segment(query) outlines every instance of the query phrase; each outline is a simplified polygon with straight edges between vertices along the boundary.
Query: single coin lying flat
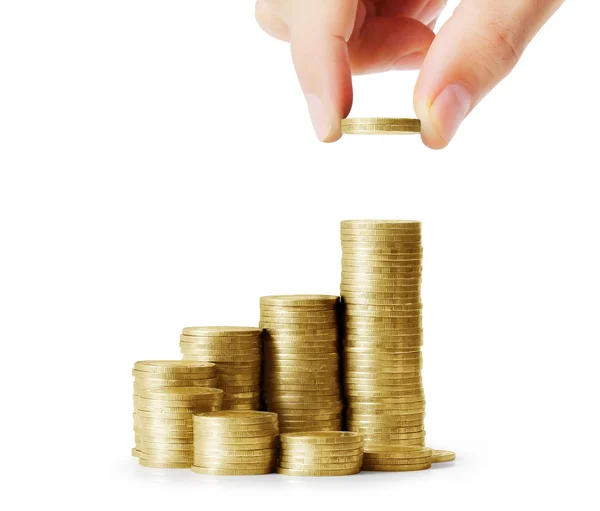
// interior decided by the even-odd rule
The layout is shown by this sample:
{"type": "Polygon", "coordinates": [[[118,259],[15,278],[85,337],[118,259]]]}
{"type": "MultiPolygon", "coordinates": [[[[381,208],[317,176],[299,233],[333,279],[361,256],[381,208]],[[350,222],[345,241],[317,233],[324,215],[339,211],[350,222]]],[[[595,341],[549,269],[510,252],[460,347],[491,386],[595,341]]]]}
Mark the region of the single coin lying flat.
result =
{"type": "Polygon", "coordinates": [[[419,119],[402,118],[374,118],[364,117],[362,118],[353,118],[343,119],[341,123],[342,133],[347,134],[376,135],[389,135],[416,134],[420,133],[421,127],[421,123],[419,119]]]}

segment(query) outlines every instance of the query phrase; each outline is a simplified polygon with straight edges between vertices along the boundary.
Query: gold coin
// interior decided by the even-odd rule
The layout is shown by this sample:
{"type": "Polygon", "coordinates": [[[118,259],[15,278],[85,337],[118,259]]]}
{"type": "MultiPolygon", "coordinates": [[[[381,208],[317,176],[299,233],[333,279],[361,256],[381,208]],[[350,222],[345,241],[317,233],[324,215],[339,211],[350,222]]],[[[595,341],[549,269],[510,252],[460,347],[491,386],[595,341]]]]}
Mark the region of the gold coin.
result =
{"type": "Polygon", "coordinates": [[[202,456],[207,457],[210,459],[220,457],[227,459],[238,458],[244,459],[259,458],[266,458],[276,455],[276,449],[261,449],[257,450],[253,449],[242,449],[226,450],[205,448],[199,449],[195,448],[195,456],[202,456]]]}
{"type": "Polygon", "coordinates": [[[352,233],[342,232],[341,235],[341,239],[342,245],[348,243],[352,244],[355,243],[371,243],[375,245],[380,243],[386,246],[390,244],[421,243],[422,239],[421,233],[392,233],[388,235],[379,235],[375,234],[369,235],[357,235],[352,233]]]}
{"type": "Polygon", "coordinates": [[[240,448],[251,448],[261,450],[277,447],[277,436],[269,436],[267,437],[233,438],[217,438],[213,437],[209,438],[201,437],[196,437],[194,441],[195,449],[199,451],[203,450],[206,448],[229,450],[240,448]]]}
{"type": "Polygon", "coordinates": [[[131,449],[131,455],[136,458],[140,456],[139,455],[141,451],[134,447],[134,448],[131,449]]]}
{"type": "Polygon", "coordinates": [[[219,470],[223,471],[230,470],[244,470],[261,471],[268,470],[273,471],[275,464],[275,455],[272,460],[264,461],[253,463],[248,462],[244,463],[230,463],[223,461],[210,461],[199,458],[194,460],[194,466],[199,468],[219,470]]]}
{"type": "Polygon", "coordinates": [[[435,463],[447,462],[455,460],[456,456],[454,452],[445,450],[440,450],[432,449],[432,462],[435,463]]]}
{"type": "Polygon", "coordinates": [[[277,414],[268,412],[242,412],[220,411],[221,412],[216,412],[201,414],[197,414],[193,416],[194,421],[199,423],[228,424],[234,424],[238,425],[245,424],[249,425],[256,424],[268,424],[277,423],[277,414]]]}
{"type": "Polygon", "coordinates": [[[279,413],[283,413],[291,411],[297,411],[318,412],[323,414],[340,413],[343,407],[341,401],[339,401],[328,403],[318,403],[296,402],[298,403],[273,402],[267,401],[267,408],[271,411],[276,411],[279,413]]]}
{"type": "Polygon", "coordinates": [[[180,348],[182,352],[193,354],[210,356],[214,355],[218,356],[222,355],[239,356],[247,356],[260,354],[260,345],[257,343],[254,347],[230,348],[207,347],[191,343],[180,343],[180,348]]]}
{"type": "Polygon", "coordinates": [[[176,468],[185,468],[189,469],[191,466],[191,462],[187,463],[166,462],[152,461],[146,460],[139,458],[139,464],[146,467],[155,468],[175,469],[176,468]]]}
{"type": "MultiPolygon", "coordinates": [[[[188,362],[176,360],[154,360],[152,361],[139,361],[134,364],[134,371],[145,373],[184,373],[212,374],[214,370],[214,364],[194,362],[188,362]]],[[[175,378],[179,378],[179,376],[172,376],[175,378]]]]}
{"type": "Polygon", "coordinates": [[[255,327],[231,326],[200,326],[198,327],[187,327],[183,329],[182,334],[190,336],[213,337],[231,337],[254,336],[261,336],[261,330],[255,327]]]}
{"type": "Polygon", "coordinates": [[[280,371],[266,371],[263,383],[263,388],[268,387],[288,386],[289,385],[306,387],[307,389],[330,388],[335,387],[339,388],[340,380],[338,373],[333,373],[323,376],[319,375],[312,377],[296,372],[288,372],[284,370],[280,371]]]}
{"type": "Polygon", "coordinates": [[[260,313],[261,317],[273,317],[287,319],[300,319],[319,320],[324,319],[326,320],[335,317],[336,312],[334,309],[322,310],[323,309],[315,310],[305,310],[299,307],[298,310],[285,308],[261,308],[260,313]]]}
{"type": "Polygon", "coordinates": [[[419,412],[413,413],[402,410],[391,410],[371,408],[366,406],[362,410],[360,404],[351,404],[352,408],[348,410],[347,418],[349,422],[359,424],[363,423],[367,424],[374,423],[392,423],[400,425],[410,425],[422,423],[425,416],[425,412],[419,412]]]}
{"type": "Polygon", "coordinates": [[[335,329],[330,329],[323,333],[305,334],[303,333],[297,334],[293,332],[280,333],[276,333],[268,331],[265,331],[264,340],[266,342],[289,343],[293,343],[312,342],[316,343],[321,342],[330,342],[337,339],[337,328],[335,329]]]}
{"type": "Polygon", "coordinates": [[[346,444],[361,441],[361,435],[350,432],[310,432],[308,433],[286,434],[280,436],[280,438],[282,445],[311,444],[346,444]]]}
{"type": "Polygon", "coordinates": [[[351,463],[355,465],[361,463],[363,458],[363,452],[357,450],[357,454],[346,454],[338,456],[320,456],[317,452],[315,455],[305,454],[299,455],[295,454],[287,455],[283,455],[279,457],[281,466],[283,467],[287,464],[293,464],[297,465],[306,464],[313,464],[317,465],[322,464],[340,464],[351,463]]]}
{"type": "Polygon", "coordinates": [[[204,432],[211,433],[221,433],[225,436],[232,434],[242,434],[247,433],[267,435],[268,434],[277,434],[277,423],[251,424],[230,424],[200,423],[196,422],[196,430],[199,434],[203,434],[204,432]]]}
{"type": "Polygon", "coordinates": [[[342,415],[339,413],[322,413],[317,411],[316,413],[303,413],[312,411],[308,410],[300,410],[299,413],[295,413],[294,410],[289,411],[280,410],[278,415],[280,423],[283,422],[318,421],[324,421],[324,422],[340,420],[342,415]]]}
{"type": "Polygon", "coordinates": [[[273,296],[264,296],[260,298],[260,306],[295,307],[302,307],[307,306],[329,308],[334,308],[340,297],[331,295],[275,295],[273,296]]]}
{"type": "Polygon", "coordinates": [[[361,437],[361,440],[350,443],[342,444],[299,444],[281,445],[280,451],[280,455],[285,456],[320,456],[324,457],[333,456],[343,456],[347,453],[352,454],[359,454],[363,452],[363,441],[361,437]]]}
{"type": "Polygon", "coordinates": [[[249,469],[230,469],[208,468],[193,466],[191,466],[191,471],[198,474],[211,475],[229,476],[246,475],[259,475],[268,474],[273,472],[273,468],[269,467],[260,469],[261,468],[249,469]]]}
{"type": "Polygon", "coordinates": [[[410,458],[431,457],[433,453],[432,448],[422,447],[423,448],[415,447],[407,447],[383,445],[377,445],[365,450],[365,458],[369,457],[372,458],[396,458],[400,459],[405,458],[410,458]]]}
{"type": "MultiPolygon", "coordinates": [[[[385,229],[416,228],[420,229],[423,222],[416,220],[388,219],[384,220],[376,219],[355,219],[353,220],[344,220],[340,222],[341,229],[385,229]]],[[[388,123],[391,121],[385,120],[388,118],[375,118],[378,119],[383,119],[379,122],[388,123]]],[[[365,123],[359,120],[357,121],[353,121],[360,124],[365,123]]],[[[351,119],[346,119],[346,122],[352,122],[351,119]]]]}
{"type": "Polygon", "coordinates": [[[420,225],[405,225],[407,226],[402,226],[386,228],[365,228],[341,227],[340,232],[340,236],[349,235],[358,237],[361,236],[391,236],[409,234],[421,234],[422,230],[420,225]]]}
{"type": "Polygon", "coordinates": [[[350,262],[356,265],[361,264],[385,266],[388,265],[410,265],[422,263],[423,259],[423,255],[422,251],[415,253],[414,251],[407,253],[403,253],[387,254],[383,253],[375,254],[369,252],[357,251],[342,250],[342,261],[350,262]]]}
{"type": "Polygon", "coordinates": [[[360,472],[360,467],[350,469],[342,470],[312,470],[290,469],[281,468],[277,467],[277,473],[281,475],[292,476],[339,476],[352,475],[356,474],[360,472]]]}
{"type": "Polygon", "coordinates": [[[407,123],[405,119],[397,119],[398,124],[342,124],[341,130],[343,134],[352,135],[403,135],[416,134],[420,133],[420,125],[407,123]]]}
{"type": "Polygon", "coordinates": [[[292,470],[347,470],[355,468],[360,468],[360,461],[356,461],[344,463],[323,463],[301,462],[285,462],[280,460],[278,464],[278,468],[292,470]]]}
{"type": "Polygon", "coordinates": [[[358,133],[364,124],[379,127],[383,130],[387,127],[393,130],[394,129],[400,127],[415,133],[420,133],[421,129],[421,121],[417,119],[397,118],[391,117],[356,117],[352,118],[342,119],[342,133],[348,133],[347,129],[353,130],[358,133]]]}
{"type": "Polygon", "coordinates": [[[431,462],[422,464],[393,465],[386,465],[374,464],[376,465],[366,464],[363,461],[363,470],[368,471],[376,471],[397,472],[414,471],[425,470],[431,468],[431,462]]]}
{"type": "Polygon", "coordinates": [[[358,303],[363,302],[369,304],[378,304],[376,303],[390,304],[411,303],[415,301],[420,301],[420,289],[408,291],[392,291],[378,290],[372,287],[368,288],[364,287],[360,289],[345,288],[342,285],[341,294],[348,303],[358,303]]]}
{"type": "Polygon", "coordinates": [[[224,431],[200,429],[195,429],[194,434],[196,439],[210,439],[214,438],[223,439],[236,439],[241,438],[246,439],[255,438],[253,439],[266,438],[271,438],[279,434],[279,428],[277,427],[270,430],[260,431],[250,431],[246,432],[234,431],[224,431]]]}
{"type": "Polygon", "coordinates": [[[222,396],[223,391],[219,389],[200,387],[177,387],[175,388],[169,387],[154,388],[139,391],[138,396],[142,398],[159,400],[164,401],[185,401],[197,399],[210,400],[222,396]]]}
{"type": "Polygon", "coordinates": [[[348,425],[353,429],[350,430],[363,433],[384,434],[405,434],[420,433],[424,431],[424,425],[422,424],[415,426],[357,426],[353,421],[349,421],[348,425]]]}
{"type": "MultiPolygon", "coordinates": [[[[134,383],[144,384],[148,383],[148,384],[156,382],[159,385],[177,384],[182,386],[191,385],[197,382],[203,382],[214,378],[216,374],[216,365],[211,363],[213,367],[208,371],[204,373],[158,373],[133,370],[131,375],[135,378],[134,383]]],[[[205,363],[203,362],[194,362],[197,363],[205,363]]]]}
{"type": "Polygon", "coordinates": [[[408,297],[400,298],[383,298],[380,296],[376,298],[361,296],[345,294],[345,298],[347,303],[351,303],[357,305],[397,305],[403,303],[409,303],[417,301],[420,301],[420,293],[416,293],[414,296],[407,298],[408,297]]]}
{"type": "Polygon", "coordinates": [[[227,403],[223,405],[223,410],[240,411],[249,411],[258,410],[260,407],[260,403],[227,403]]]}
{"type": "Polygon", "coordinates": [[[219,362],[261,362],[261,357],[260,353],[239,355],[233,354],[218,354],[214,353],[212,354],[202,353],[197,350],[182,350],[185,359],[192,357],[195,359],[211,359],[218,363],[219,362]]]}

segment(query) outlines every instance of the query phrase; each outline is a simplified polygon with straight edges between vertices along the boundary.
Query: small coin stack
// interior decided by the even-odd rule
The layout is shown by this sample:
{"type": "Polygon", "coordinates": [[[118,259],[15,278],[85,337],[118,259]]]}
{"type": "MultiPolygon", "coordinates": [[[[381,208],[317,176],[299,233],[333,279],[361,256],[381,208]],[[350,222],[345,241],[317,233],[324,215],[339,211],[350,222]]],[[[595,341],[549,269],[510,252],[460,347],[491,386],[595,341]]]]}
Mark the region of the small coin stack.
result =
{"type": "Polygon", "coordinates": [[[432,455],[432,449],[426,447],[408,446],[382,446],[378,447],[372,447],[364,452],[363,469],[367,471],[383,471],[394,472],[423,470],[431,468],[433,460],[432,455]]]}
{"type": "Polygon", "coordinates": [[[262,331],[256,327],[214,326],[184,328],[180,340],[180,347],[184,360],[195,360],[215,363],[217,374],[217,387],[225,392],[223,404],[223,410],[257,410],[260,406],[261,335],[262,331]]]}
{"type": "Polygon", "coordinates": [[[341,392],[339,374],[337,307],[339,297],[326,295],[289,295],[285,296],[267,296],[260,299],[260,325],[264,330],[263,343],[265,366],[263,388],[267,410],[278,413],[280,431],[284,433],[307,431],[341,431],[341,392]]]}
{"type": "Polygon", "coordinates": [[[360,434],[349,432],[307,432],[282,434],[280,438],[281,446],[277,473],[292,476],[339,476],[356,474],[360,472],[363,459],[363,440],[360,434]]]}
{"type": "Polygon", "coordinates": [[[425,402],[421,376],[422,359],[421,348],[423,340],[420,293],[422,262],[421,223],[414,221],[367,221],[345,221],[341,222],[342,258],[341,294],[343,299],[345,390],[348,405],[347,418],[348,429],[364,434],[366,453],[373,446],[425,446],[424,424],[425,402]]]}
{"type": "Polygon", "coordinates": [[[138,456],[140,464],[144,466],[160,468],[188,468],[192,465],[194,448],[193,437],[193,425],[192,414],[199,412],[217,411],[221,409],[223,397],[223,391],[219,389],[200,387],[163,387],[154,389],[141,390],[135,399],[136,413],[138,420],[141,451],[138,456]]]}
{"type": "Polygon", "coordinates": [[[258,475],[271,473],[275,466],[277,455],[278,422],[276,414],[267,412],[249,411],[221,411],[223,412],[206,413],[194,415],[194,462],[192,469],[195,473],[214,475],[258,475]]]}
{"type": "MultiPolygon", "coordinates": [[[[143,390],[160,387],[207,387],[214,388],[217,382],[215,369],[215,365],[211,363],[155,360],[135,362],[132,373],[134,377],[134,398],[143,390]]],[[[135,446],[132,450],[132,455],[137,457],[141,453],[141,448],[137,424],[138,420],[134,403],[134,420],[135,446]]],[[[142,414],[139,420],[143,426],[146,414],[142,414]]]]}

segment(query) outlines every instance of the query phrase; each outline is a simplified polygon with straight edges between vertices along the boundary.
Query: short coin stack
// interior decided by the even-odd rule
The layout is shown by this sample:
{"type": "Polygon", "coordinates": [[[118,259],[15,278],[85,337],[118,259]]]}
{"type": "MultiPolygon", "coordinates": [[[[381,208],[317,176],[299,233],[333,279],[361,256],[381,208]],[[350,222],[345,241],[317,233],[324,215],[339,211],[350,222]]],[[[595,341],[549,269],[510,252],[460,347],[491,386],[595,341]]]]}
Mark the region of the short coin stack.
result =
{"type": "Polygon", "coordinates": [[[220,412],[199,414],[194,415],[194,462],[192,469],[195,473],[215,475],[256,475],[272,473],[275,466],[277,455],[278,422],[276,414],[267,412],[249,411],[224,411],[220,412]]]}
{"type": "Polygon", "coordinates": [[[180,347],[184,360],[195,360],[215,363],[217,370],[217,387],[225,392],[223,404],[223,410],[257,410],[260,406],[261,335],[262,331],[256,327],[214,326],[184,328],[180,340],[180,347]]]}
{"type": "Polygon", "coordinates": [[[199,387],[165,387],[155,389],[141,390],[135,399],[136,415],[138,420],[141,451],[138,456],[140,465],[159,468],[189,468],[193,461],[193,427],[192,414],[199,412],[217,411],[221,409],[223,397],[223,391],[219,389],[199,387]]]}
{"type": "MultiPolygon", "coordinates": [[[[157,360],[153,361],[144,361],[136,362],[132,373],[134,377],[134,396],[138,395],[140,391],[160,387],[215,387],[217,382],[214,364],[200,362],[172,361],[157,360]]],[[[139,456],[141,449],[137,422],[144,423],[145,414],[141,414],[139,422],[134,407],[134,416],[135,446],[132,450],[132,456],[139,456]]]]}
{"type": "Polygon", "coordinates": [[[367,471],[395,471],[393,472],[423,470],[431,467],[433,461],[432,456],[432,449],[425,447],[395,446],[382,446],[378,448],[370,448],[366,450],[364,454],[363,469],[367,471]]]}
{"type": "Polygon", "coordinates": [[[277,472],[284,475],[295,476],[336,476],[356,474],[360,472],[363,459],[363,440],[360,434],[349,432],[307,432],[282,434],[280,438],[281,444],[280,454],[277,472]]]}
{"type": "Polygon", "coordinates": [[[263,389],[267,409],[278,414],[281,433],[308,431],[341,431],[341,392],[339,374],[337,312],[338,297],[325,295],[289,295],[285,296],[269,296],[260,298],[260,327],[265,329],[263,343],[265,365],[263,389]]]}
{"type": "Polygon", "coordinates": [[[348,430],[364,434],[366,452],[372,446],[386,445],[411,446],[424,446],[425,438],[424,424],[425,400],[421,377],[422,358],[421,349],[423,337],[420,294],[422,263],[421,224],[415,221],[365,221],[345,221],[341,222],[342,259],[341,293],[343,302],[344,336],[345,392],[348,406],[347,421],[348,430]]]}

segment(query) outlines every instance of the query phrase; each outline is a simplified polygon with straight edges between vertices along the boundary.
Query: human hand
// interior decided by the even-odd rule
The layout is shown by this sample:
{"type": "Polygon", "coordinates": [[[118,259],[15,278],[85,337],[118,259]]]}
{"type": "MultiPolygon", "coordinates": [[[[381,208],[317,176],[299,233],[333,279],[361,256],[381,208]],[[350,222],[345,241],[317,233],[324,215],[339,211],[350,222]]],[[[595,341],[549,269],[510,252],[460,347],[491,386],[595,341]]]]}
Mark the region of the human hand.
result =
{"type": "Polygon", "coordinates": [[[414,108],[422,123],[422,137],[425,144],[434,149],[443,148],[450,142],[465,117],[481,99],[513,69],[529,42],[565,0],[463,0],[435,37],[431,29],[446,4],[446,0],[257,0],[256,17],[259,24],[270,35],[291,43],[292,56],[301,86],[306,98],[314,128],[319,139],[328,143],[341,138],[340,121],[348,115],[352,104],[352,88],[351,75],[392,70],[421,69],[414,93],[414,108]]]}

